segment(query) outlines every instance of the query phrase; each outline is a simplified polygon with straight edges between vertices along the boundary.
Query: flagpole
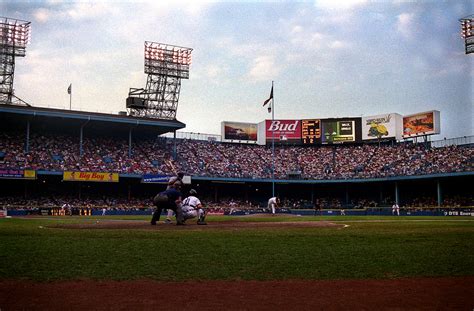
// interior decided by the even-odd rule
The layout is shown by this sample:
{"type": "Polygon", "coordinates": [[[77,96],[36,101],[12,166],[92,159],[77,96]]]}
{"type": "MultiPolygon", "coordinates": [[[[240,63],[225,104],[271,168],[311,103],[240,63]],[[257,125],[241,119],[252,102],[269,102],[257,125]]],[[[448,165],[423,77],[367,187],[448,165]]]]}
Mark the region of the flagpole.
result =
{"type": "Polygon", "coordinates": [[[71,106],[72,108],[72,83],[71,83],[68,88],[68,93],[70,97],[70,110],[72,110],[71,106]]]}
{"type": "MultiPolygon", "coordinates": [[[[272,197],[275,197],[275,155],[274,132],[276,131],[272,131],[272,197]]],[[[274,121],[274,95],[272,94],[273,95],[271,100],[272,120],[272,125],[274,121]]],[[[272,89],[273,91],[274,82],[272,79],[272,89]]]]}

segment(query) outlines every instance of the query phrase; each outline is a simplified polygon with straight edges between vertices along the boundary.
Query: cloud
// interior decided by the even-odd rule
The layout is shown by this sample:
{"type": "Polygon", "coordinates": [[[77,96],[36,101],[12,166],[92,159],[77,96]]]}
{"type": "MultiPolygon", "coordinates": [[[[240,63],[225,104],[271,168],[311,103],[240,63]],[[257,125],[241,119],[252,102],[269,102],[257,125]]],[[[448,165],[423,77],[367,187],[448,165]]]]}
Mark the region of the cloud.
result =
{"type": "Polygon", "coordinates": [[[318,0],[314,3],[316,7],[324,10],[335,10],[340,11],[351,10],[362,6],[368,3],[368,1],[366,0],[318,0]]]}
{"type": "Polygon", "coordinates": [[[40,23],[44,23],[48,21],[50,17],[50,13],[49,10],[42,8],[41,8],[34,11],[33,16],[36,22],[40,23]]]}
{"type": "Polygon", "coordinates": [[[220,76],[223,71],[223,70],[220,66],[213,64],[209,64],[206,69],[206,73],[208,78],[214,79],[220,76]]]}
{"type": "Polygon", "coordinates": [[[338,40],[334,40],[336,41],[333,41],[329,43],[329,47],[332,49],[341,49],[346,48],[348,44],[344,42],[338,40]]]}
{"type": "Polygon", "coordinates": [[[274,57],[270,56],[261,56],[254,59],[252,66],[248,74],[250,78],[254,81],[261,81],[275,79],[280,73],[281,69],[275,62],[274,57]]]}
{"type": "Polygon", "coordinates": [[[412,39],[414,35],[415,23],[415,14],[413,13],[403,13],[397,16],[397,25],[396,23],[397,30],[404,38],[408,39],[412,39]]]}
{"type": "Polygon", "coordinates": [[[291,29],[291,33],[294,34],[300,33],[304,30],[303,27],[299,26],[300,25],[296,25],[291,29]]]}
{"type": "Polygon", "coordinates": [[[94,19],[103,16],[107,16],[115,11],[112,6],[105,2],[77,2],[72,8],[67,11],[67,15],[71,18],[75,20],[94,19]]]}

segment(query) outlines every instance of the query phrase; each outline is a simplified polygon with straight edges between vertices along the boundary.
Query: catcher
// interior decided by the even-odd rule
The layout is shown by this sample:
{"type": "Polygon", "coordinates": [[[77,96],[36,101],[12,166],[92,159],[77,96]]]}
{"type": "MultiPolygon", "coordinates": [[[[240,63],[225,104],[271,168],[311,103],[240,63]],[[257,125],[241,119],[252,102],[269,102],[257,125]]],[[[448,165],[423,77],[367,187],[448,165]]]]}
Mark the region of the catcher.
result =
{"type": "Polygon", "coordinates": [[[194,218],[198,217],[197,225],[207,225],[205,218],[207,213],[204,209],[200,201],[196,196],[198,192],[192,188],[189,192],[189,196],[182,201],[181,210],[183,215],[183,219],[184,219],[183,223],[188,219],[194,218]]]}

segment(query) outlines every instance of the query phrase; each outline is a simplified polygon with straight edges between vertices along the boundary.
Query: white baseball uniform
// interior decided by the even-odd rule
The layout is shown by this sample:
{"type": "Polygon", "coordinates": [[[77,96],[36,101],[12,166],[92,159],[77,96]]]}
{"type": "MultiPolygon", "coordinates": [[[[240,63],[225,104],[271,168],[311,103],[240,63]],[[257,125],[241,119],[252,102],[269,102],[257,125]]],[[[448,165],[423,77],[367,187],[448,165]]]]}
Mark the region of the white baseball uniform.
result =
{"type": "Polygon", "coordinates": [[[392,207],[392,215],[394,215],[396,213],[398,217],[400,214],[399,205],[395,203],[392,207]]]}
{"type": "Polygon", "coordinates": [[[275,208],[277,204],[277,198],[275,197],[271,197],[273,198],[270,198],[268,202],[268,206],[267,206],[270,210],[271,208],[272,214],[275,214],[275,208]]]}
{"type": "Polygon", "coordinates": [[[202,208],[198,208],[198,206],[202,204],[201,203],[199,199],[194,196],[190,196],[183,200],[181,209],[185,220],[187,219],[199,217],[205,212],[202,208]]]}

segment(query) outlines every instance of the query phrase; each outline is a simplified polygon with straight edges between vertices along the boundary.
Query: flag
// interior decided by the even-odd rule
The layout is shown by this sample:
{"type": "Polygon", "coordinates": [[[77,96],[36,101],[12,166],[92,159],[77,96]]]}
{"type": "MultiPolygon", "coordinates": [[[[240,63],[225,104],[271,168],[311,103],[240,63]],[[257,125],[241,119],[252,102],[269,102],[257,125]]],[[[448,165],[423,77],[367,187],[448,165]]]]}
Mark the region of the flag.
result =
{"type": "Polygon", "coordinates": [[[72,84],[70,84],[67,90],[68,94],[71,94],[72,90],[72,84]]]}
{"type": "Polygon", "coordinates": [[[265,106],[269,101],[273,99],[273,87],[272,85],[270,96],[267,100],[264,101],[263,106],[265,106]]]}

